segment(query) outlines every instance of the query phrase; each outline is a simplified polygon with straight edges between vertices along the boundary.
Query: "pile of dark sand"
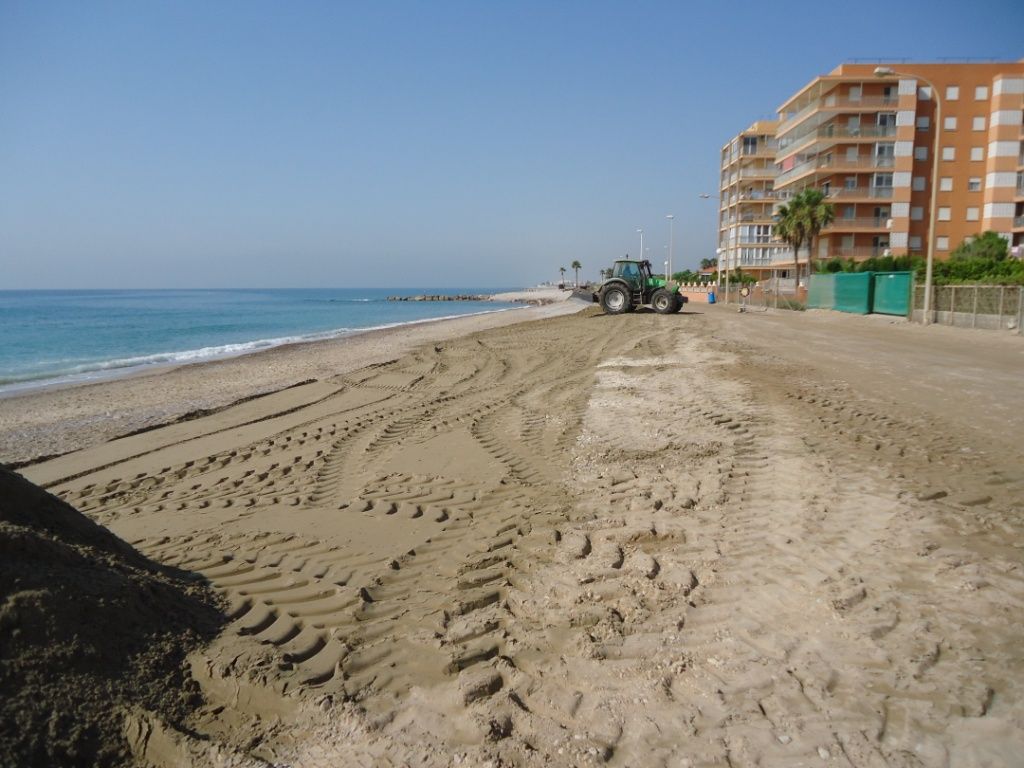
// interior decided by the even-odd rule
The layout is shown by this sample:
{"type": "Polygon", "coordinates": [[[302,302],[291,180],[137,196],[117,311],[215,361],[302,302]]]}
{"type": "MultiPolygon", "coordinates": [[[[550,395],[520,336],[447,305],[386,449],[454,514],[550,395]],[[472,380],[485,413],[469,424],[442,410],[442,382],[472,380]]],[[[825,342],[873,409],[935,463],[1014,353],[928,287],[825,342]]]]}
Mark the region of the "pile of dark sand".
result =
{"type": "Polygon", "coordinates": [[[154,564],[101,526],[13,472],[0,468],[0,766],[124,765],[132,761],[122,730],[127,712],[140,707],[171,723],[182,723],[203,698],[187,671],[185,656],[214,637],[225,620],[207,586],[189,574],[154,564]]]}

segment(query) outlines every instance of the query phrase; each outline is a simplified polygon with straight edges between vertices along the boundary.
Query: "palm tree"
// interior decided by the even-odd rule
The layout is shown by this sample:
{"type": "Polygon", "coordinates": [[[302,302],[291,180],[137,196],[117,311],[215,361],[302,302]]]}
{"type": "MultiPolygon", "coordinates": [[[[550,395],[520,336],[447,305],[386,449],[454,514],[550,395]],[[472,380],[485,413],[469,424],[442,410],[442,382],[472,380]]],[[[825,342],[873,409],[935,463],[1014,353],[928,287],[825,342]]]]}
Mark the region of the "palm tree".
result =
{"type": "Polygon", "coordinates": [[[575,271],[575,285],[578,289],[579,286],[578,277],[578,271],[582,268],[582,264],[578,260],[574,260],[569,267],[575,271]]]}
{"type": "Polygon", "coordinates": [[[567,271],[565,267],[560,267],[559,270],[561,274],[561,282],[563,286],[564,284],[564,275],[567,271]]]}
{"type": "Polygon", "coordinates": [[[799,194],[803,201],[807,240],[809,249],[808,269],[809,273],[813,272],[814,266],[815,242],[821,230],[833,222],[835,218],[835,210],[833,205],[827,201],[823,192],[818,189],[806,189],[799,194]]]}
{"type": "Polygon", "coordinates": [[[788,205],[784,204],[775,212],[775,233],[780,239],[793,247],[795,271],[795,285],[798,292],[800,281],[799,249],[807,240],[807,220],[801,195],[794,196],[788,205]]]}

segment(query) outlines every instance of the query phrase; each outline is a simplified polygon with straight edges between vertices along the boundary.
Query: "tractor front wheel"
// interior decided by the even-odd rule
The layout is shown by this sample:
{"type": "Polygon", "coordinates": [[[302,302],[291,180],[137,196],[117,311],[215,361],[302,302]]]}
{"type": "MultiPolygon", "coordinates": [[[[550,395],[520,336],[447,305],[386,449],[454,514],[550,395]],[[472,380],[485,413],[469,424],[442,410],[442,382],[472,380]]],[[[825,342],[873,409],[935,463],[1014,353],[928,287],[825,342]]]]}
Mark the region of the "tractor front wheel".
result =
{"type": "Polygon", "coordinates": [[[675,305],[672,311],[674,313],[679,313],[682,309],[684,305],[684,297],[680,294],[674,294],[675,305]]]}
{"type": "Polygon", "coordinates": [[[605,313],[611,315],[620,314],[627,311],[631,308],[631,298],[625,287],[618,285],[607,286],[602,293],[600,299],[601,306],[605,313]]]}
{"type": "Polygon", "coordinates": [[[654,311],[660,314],[668,314],[674,312],[677,302],[676,296],[671,292],[665,289],[659,289],[652,295],[651,303],[654,311]]]}

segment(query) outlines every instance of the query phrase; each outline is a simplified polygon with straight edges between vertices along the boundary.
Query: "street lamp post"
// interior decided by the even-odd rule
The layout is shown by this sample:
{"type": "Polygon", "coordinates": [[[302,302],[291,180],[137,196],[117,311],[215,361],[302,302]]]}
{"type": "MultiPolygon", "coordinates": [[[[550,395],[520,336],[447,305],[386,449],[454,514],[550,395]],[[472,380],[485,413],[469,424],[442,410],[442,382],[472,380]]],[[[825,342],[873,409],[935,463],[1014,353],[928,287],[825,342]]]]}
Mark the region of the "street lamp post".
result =
{"type": "Polygon", "coordinates": [[[665,259],[664,263],[666,278],[665,276],[666,284],[669,280],[669,261],[665,259]]]}
{"type": "Polygon", "coordinates": [[[644,232],[642,228],[637,228],[636,232],[640,234],[640,255],[639,257],[641,261],[644,257],[644,241],[643,232],[644,232]]]}
{"type": "MultiPolygon", "coordinates": [[[[728,263],[729,253],[728,247],[724,249],[720,247],[716,249],[718,278],[717,283],[720,287],[722,268],[721,263],[723,253],[728,263]]],[[[729,298],[729,281],[730,279],[727,262],[726,267],[725,296],[724,303],[728,304],[729,298]]],[[[721,201],[721,197],[705,193],[700,193],[698,197],[705,200],[714,199],[721,201]]]]}
{"type": "Polygon", "coordinates": [[[879,66],[874,69],[875,77],[900,77],[923,81],[930,89],[935,102],[934,136],[932,150],[932,164],[928,242],[922,324],[931,325],[931,301],[934,254],[936,236],[938,175],[939,163],[939,141],[942,124],[941,120],[941,98],[937,89],[931,81],[919,75],[900,73],[888,67],[879,66]]]}
{"type": "Polygon", "coordinates": [[[668,270],[668,276],[672,274],[674,236],[674,215],[670,214],[665,216],[669,220],[670,228],[670,240],[669,247],[668,270]]]}

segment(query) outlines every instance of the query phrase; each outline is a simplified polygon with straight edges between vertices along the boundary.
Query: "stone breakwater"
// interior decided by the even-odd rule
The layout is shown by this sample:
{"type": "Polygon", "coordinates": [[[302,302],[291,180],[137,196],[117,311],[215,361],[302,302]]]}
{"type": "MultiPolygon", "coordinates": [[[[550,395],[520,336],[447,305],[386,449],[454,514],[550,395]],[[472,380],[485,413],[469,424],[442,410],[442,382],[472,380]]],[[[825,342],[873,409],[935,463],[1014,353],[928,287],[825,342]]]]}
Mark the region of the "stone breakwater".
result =
{"type": "Polygon", "coordinates": [[[425,302],[456,301],[486,301],[492,298],[488,295],[480,295],[460,294],[458,295],[426,295],[404,296],[388,296],[386,301],[425,302]]]}

